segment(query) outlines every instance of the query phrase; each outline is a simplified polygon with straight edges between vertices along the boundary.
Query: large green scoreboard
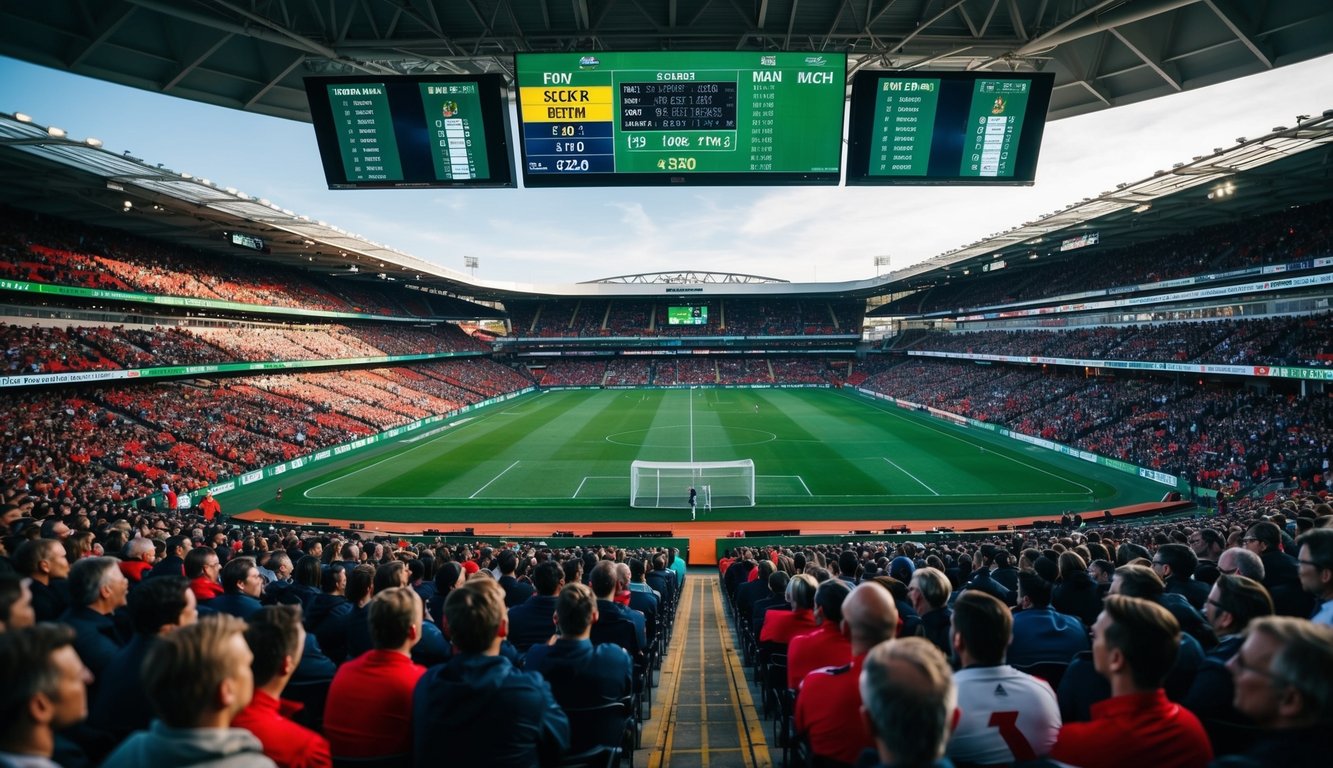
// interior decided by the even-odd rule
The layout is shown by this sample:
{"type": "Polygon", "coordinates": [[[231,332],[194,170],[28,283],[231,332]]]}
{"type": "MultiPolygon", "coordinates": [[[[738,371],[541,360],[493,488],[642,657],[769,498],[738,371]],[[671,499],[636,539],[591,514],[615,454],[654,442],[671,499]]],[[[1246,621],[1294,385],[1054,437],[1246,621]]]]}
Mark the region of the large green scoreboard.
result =
{"type": "Polygon", "coordinates": [[[524,186],[719,184],[837,184],[840,179],[846,70],[846,56],[840,53],[705,52],[516,54],[519,129],[524,186]]]}

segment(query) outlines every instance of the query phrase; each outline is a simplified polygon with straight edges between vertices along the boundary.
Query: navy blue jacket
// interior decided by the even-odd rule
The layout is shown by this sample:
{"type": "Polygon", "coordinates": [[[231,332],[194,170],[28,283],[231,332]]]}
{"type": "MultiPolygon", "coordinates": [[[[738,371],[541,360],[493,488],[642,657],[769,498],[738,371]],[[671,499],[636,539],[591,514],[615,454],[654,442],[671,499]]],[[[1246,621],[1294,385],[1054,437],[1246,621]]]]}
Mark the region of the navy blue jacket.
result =
{"type": "Polygon", "coordinates": [[[524,670],[541,674],[548,682],[557,701],[565,708],[593,707],[628,697],[633,691],[632,661],[625,650],[614,644],[593,645],[590,640],[562,639],[550,645],[542,644],[532,646],[526,654],[524,670]]]}
{"type": "Polygon", "coordinates": [[[534,595],[525,601],[508,609],[508,638],[520,652],[526,652],[531,645],[544,643],[555,633],[554,616],[557,596],[534,595]]]}
{"type": "Polygon", "coordinates": [[[448,663],[431,668],[420,678],[413,695],[414,766],[428,768],[442,764],[486,766],[490,768],[526,768],[557,765],[570,743],[569,722],[545,680],[538,674],[519,670],[505,657],[467,653],[454,656],[448,663]]]}

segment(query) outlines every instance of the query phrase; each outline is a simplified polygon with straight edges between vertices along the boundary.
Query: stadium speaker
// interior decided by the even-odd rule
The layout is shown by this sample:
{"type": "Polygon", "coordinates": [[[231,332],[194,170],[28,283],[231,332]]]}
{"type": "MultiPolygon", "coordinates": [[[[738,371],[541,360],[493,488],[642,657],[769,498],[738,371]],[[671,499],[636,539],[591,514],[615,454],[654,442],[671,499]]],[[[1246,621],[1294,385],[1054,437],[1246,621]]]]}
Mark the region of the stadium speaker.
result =
{"type": "Polygon", "coordinates": [[[745,531],[745,537],[750,538],[781,537],[800,536],[800,529],[782,529],[780,530],[765,530],[753,531],[749,530],[745,531]]]}
{"type": "Polygon", "coordinates": [[[330,523],[321,521],[319,522],[310,522],[305,524],[311,527],[328,527],[330,523]]]}
{"type": "Polygon", "coordinates": [[[870,530],[854,530],[850,533],[853,535],[865,536],[872,535],[873,532],[870,530]]]}
{"type": "Polygon", "coordinates": [[[423,534],[426,535],[436,536],[441,535],[442,531],[436,528],[428,528],[423,531],[423,534]]]}

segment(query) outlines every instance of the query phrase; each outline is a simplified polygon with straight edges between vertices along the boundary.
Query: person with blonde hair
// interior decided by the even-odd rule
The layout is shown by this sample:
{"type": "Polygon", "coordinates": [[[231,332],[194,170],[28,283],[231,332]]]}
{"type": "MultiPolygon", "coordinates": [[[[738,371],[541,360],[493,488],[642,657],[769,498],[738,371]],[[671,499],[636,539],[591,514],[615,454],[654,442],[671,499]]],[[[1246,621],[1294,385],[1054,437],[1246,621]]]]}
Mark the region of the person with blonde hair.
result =
{"type": "Polygon", "coordinates": [[[109,756],[102,768],[168,768],[206,764],[211,768],[275,768],[275,763],[263,754],[261,742],[246,729],[232,727],[233,718],[250,703],[254,693],[252,654],[244,638],[245,622],[232,616],[215,614],[161,637],[146,657],[141,678],[157,718],[147,731],[136,732],[109,756]]]}

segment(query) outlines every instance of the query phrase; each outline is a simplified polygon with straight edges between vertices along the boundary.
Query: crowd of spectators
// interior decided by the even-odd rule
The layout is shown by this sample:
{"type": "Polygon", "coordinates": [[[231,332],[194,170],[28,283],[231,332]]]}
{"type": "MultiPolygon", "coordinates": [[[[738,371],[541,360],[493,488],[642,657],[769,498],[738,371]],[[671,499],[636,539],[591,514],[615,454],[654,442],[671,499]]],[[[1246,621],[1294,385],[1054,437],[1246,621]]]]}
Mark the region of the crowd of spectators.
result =
{"type": "Polygon", "coordinates": [[[98,504],[150,495],[163,484],[187,492],[249,470],[286,460],[431,415],[453,412],[461,407],[531,386],[533,382],[521,372],[484,358],[430,362],[412,367],[279,375],[218,380],[145,384],[128,387],[85,387],[74,390],[33,390],[0,393],[0,407],[7,416],[0,442],[0,474],[66,499],[98,504]]]}
{"type": "Polygon", "coordinates": [[[453,324],[425,327],[312,325],[288,326],[238,324],[200,327],[74,326],[67,327],[10,325],[0,328],[0,344],[4,349],[6,373],[12,375],[266,361],[326,360],[366,357],[489,351],[486,347],[453,324]]]}
{"type": "Polygon", "coordinates": [[[899,315],[987,307],[1023,301],[1044,299],[1074,293],[1073,286],[1080,292],[1232,271],[1250,267],[1297,262],[1333,253],[1333,201],[1326,201],[1208,227],[1125,248],[1103,246],[1089,253],[1075,252],[1071,258],[1057,261],[1038,261],[930,288],[890,302],[889,311],[899,315]],[[1096,260],[1096,269],[1088,269],[1089,259],[1096,260]]]}
{"type": "Polygon", "coordinates": [[[863,386],[901,399],[988,422],[1150,468],[1181,475],[1201,487],[1279,480],[1322,489],[1330,480],[1329,464],[1333,456],[1333,398],[1318,393],[1305,396],[1175,378],[1152,378],[1127,375],[1088,377],[1081,371],[1000,365],[980,365],[916,359],[868,377],[863,386]]]}
{"type": "Polygon", "coordinates": [[[669,639],[686,568],[677,551],[665,548],[622,549],[529,542],[506,547],[347,536],[298,528],[265,526],[127,505],[90,507],[0,480],[0,660],[1,688],[0,757],[6,764],[78,766],[329,766],[335,764],[433,764],[442,739],[452,757],[514,768],[558,764],[565,755],[597,746],[633,751],[642,719],[651,716],[655,671],[669,639]],[[609,744],[590,720],[614,703],[619,724],[609,744]],[[61,704],[56,718],[31,717],[52,699],[61,704]]]}
{"type": "Polygon", "coordinates": [[[1270,366],[1333,367],[1333,315],[1323,313],[1304,316],[1175,323],[1147,326],[1138,325],[1062,330],[1039,329],[1008,331],[933,332],[898,342],[897,349],[1029,357],[1034,356],[1082,359],[1270,366]]]}
{"type": "Polygon", "coordinates": [[[737,652],[757,670],[758,700],[788,746],[800,743],[807,764],[850,765],[865,750],[877,750],[886,765],[936,766],[945,755],[958,765],[1195,766],[1322,765],[1333,740],[1333,509],[1322,495],[1298,493],[1269,501],[1238,499],[1224,512],[1171,520],[1085,522],[1066,513],[1058,526],[964,538],[936,535],[928,541],[862,541],[838,545],[761,545],[740,547],[719,560],[718,578],[736,620],[737,652]],[[899,723],[885,723],[875,711],[894,684],[875,668],[877,657],[901,654],[930,661],[938,711],[924,713],[920,677],[896,682],[919,690],[899,705],[899,723]],[[1291,707],[1281,714],[1272,701],[1285,696],[1291,707]],[[911,744],[914,762],[893,762],[886,754],[902,759],[911,744]]]}
{"type": "Polygon", "coordinates": [[[656,357],[613,358],[606,360],[557,360],[546,363],[541,369],[543,386],[721,385],[774,384],[811,384],[841,386],[845,381],[848,369],[862,365],[842,359],[819,356],[801,357],[736,357],[694,358],[674,356],[656,357]]]}
{"type": "Polygon", "coordinates": [[[351,282],[335,283],[304,273],[241,258],[222,259],[111,230],[97,228],[0,207],[0,277],[36,282],[193,298],[231,301],[240,303],[380,315],[434,316],[432,299],[405,291],[378,290],[351,282]]]}
{"type": "Polygon", "coordinates": [[[512,317],[512,334],[520,338],[682,336],[816,336],[836,334],[861,334],[864,310],[863,301],[801,298],[783,299],[718,299],[693,303],[706,309],[708,323],[700,325],[670,325],[667,312],[673,304],[657,300],[615,299],[594,299],[506,302],[512,317]]]}

